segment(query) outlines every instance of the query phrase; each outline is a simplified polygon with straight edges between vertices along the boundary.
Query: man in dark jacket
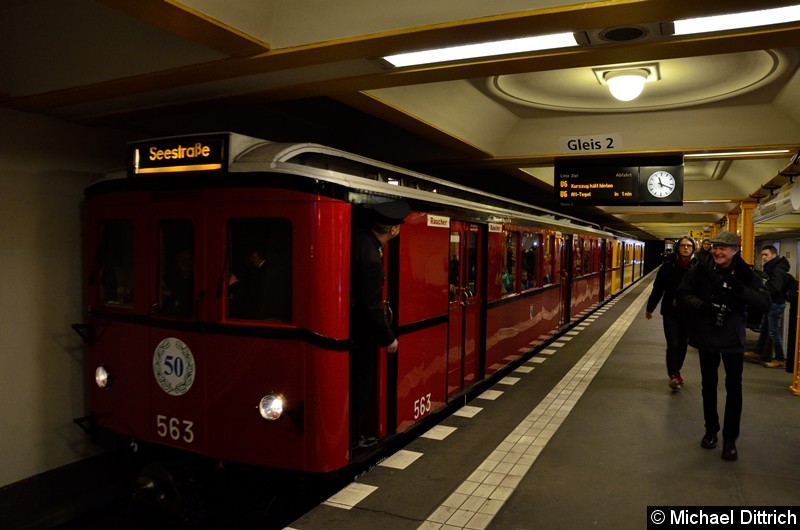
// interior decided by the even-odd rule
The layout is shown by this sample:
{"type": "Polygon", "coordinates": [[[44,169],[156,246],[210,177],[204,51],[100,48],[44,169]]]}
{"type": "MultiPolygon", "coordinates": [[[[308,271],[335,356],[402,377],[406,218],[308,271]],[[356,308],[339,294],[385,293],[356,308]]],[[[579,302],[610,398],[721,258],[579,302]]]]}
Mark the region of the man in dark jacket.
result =
{"type": "Polygon", "coordinates": [[[761,280],[739,254],[740,240],[736,234],[724,230],[711,239],[714,264],[711,268],[700,265],[691,268],[684,276],[678,289],[677,296],[679,306],[690,312],[689,344],[699,350],[705,430],[700,446],[709,449],[716,447],[720,428],[717,404],[718,367],[721,359],[725,370],[726,403],[724,417],[722,458],[726,460],[736,460],[738,456],[735,442],[739,435],[742,404],[742,379],[746,324],[748,307],[761,312],[769,310],[770,298],[761,280]]]}
{"type": "Polygon", "coordinates": [[[674,390],[678,390],[683,385],[683,379],[680,372],[686,355],[688,343],[688,323],[684,313],[678,310],[675,299],[677,289],[685,273],[693,262],[693,254],[695,247],[693,239],[685,236],[680,238],[674,245],[673,253],[669,255],[659,269],[654,282],[652,290],[647,302],[645,316],[648,320],[652,318],[653,313],[660,300],[664,334],[666,341],[666,364],[669,380],[669,386],[674,390]]]}
{"type": "Polygon", "coordinates": [[[711,241],[708,237],[702,240],[700,248],[695,252],[695,260],[700,263],[702,263],[709,267],[713,266],[714,262],[713,257],[711,254],[711,241]]]}
{"type": "Polygon", "coordinates": [[[790,268],[790,264],[786,258],[778,255],[777,248],[772,245],[764,245],[761,250],[761,255],[763,262],[763,275],[765,282],[765,287],[771,297],[771,305],[762,322],[759,338],[757,343],[756,352],[746,352],[746,357],[751,360],[764,362],[764,366],[772,368],[785,368],[785,362],[784,349],[782,343],[782,320],[787,299],[787,278],[790,268]],[[772,340],[774,359],[769,360],[769,355],[761,355],[767,351],[767,343],[770,338],[772,340]]]}
{"type": "Polygon", "coordinates": [[[358,228],[353,233],[351,251],[351,332],[353,343],[351,354],[351,411],[352,417],[351,434],[354,445],[361,448],[373,445],[376,441],[377,421],[375,405],[377,383],[378,347],[385,347],[388,353],[396,353],[399,345],[384,312],[383,293],[384,277],[383,250],[386,243],[399,235],[404,219],[410,212],[409,204],[401,201],[378,203],[371,211],[368,226],[358,228]]]}

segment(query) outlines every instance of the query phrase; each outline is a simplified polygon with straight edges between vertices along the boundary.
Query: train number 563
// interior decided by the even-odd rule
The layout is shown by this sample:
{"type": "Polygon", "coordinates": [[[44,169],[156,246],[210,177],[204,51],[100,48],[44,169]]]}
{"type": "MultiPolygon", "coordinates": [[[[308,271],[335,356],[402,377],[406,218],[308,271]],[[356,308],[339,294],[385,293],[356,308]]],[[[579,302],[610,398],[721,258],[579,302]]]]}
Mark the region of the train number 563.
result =
{"type": "Polygon", "coordinates": [[[414,401],[414,420],[430,412],[431,408],[431,392],[414,401]]]}
{"type": "Polygon", "coordinates": [[[168,437],[175,441],[181,440],[187,443],[192,443],[194,439],[193,422],[172,417],[169,418],[164,415],[157,415],[157,435],[163,438],[168,437]]]}

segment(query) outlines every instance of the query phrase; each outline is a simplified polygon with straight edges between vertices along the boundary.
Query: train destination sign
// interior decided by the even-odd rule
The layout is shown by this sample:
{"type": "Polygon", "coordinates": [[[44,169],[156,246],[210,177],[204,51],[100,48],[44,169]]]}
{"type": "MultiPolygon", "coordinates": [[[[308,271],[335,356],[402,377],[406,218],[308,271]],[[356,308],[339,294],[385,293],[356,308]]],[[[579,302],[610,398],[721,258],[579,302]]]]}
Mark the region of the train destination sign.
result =
{"type": "Polygon", "coordinates": [[[217,171],[224,169],[226,163],[227,143],[226,137],[218,135],[204,135],[190,138],[171,139],[167,138],[159,140],[131,144],[129,156],[130,164],[129,170],[131,175],[141,175],[182,172],[217,171]]]}
{"type": "Polygon", "coordinates": [[[588,161],[556,161],[554,189],[557,202],[562,206],[590,205],[595,206],[648,205],[683,205],[683,160],[679,155],[670,157],[624,158],[612,158],[588,161]]]}

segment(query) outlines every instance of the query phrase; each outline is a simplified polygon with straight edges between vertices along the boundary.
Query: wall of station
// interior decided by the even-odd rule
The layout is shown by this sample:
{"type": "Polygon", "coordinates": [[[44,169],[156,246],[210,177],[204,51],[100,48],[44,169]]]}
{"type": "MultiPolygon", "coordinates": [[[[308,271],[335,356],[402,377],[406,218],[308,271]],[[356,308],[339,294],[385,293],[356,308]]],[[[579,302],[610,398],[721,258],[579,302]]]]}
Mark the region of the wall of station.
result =
{"type": "Polygon", "coordinates": [[[116,132],[82,127],[37,115],[0,109],[0,280],[0,367],[0,425],[0,446],[3,451],[3,464],[0,468],[0,487],[79,460],[97,452],[72,419],[86,414],[83,368],[84,354],[82,341],[70,325],[81,321],[83,307],[81,277],[82,257],[82,229],[81,208],[84,187],[103,173],[123,165],[127,138],[116,132]]]}

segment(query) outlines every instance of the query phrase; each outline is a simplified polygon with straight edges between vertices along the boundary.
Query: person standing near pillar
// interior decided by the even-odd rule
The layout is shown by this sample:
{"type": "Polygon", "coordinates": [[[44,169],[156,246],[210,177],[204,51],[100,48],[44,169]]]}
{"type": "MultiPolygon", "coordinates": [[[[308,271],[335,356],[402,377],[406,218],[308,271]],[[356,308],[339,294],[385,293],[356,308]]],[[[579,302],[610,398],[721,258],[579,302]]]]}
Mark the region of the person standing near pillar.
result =
{"type": "Polygon", "coordinates": [[[787,278],[790,268],[790,264],[786,258],[778,255],[777,247],[770,245],[764,245],[761,250],[765,287],[771,298],[771,305],[769,311],[764,315],[756,348],[756,352],[746,352],[746,357],[750,360],[762,361],[765,367],[774,368],[785,368],[786,364],[782,339],[783,332],[782,321],[787,299],[787,278]],[[771,361],[768,355],[761,355],[768,350],[768,343],[771,339],[774,356],[771,361]]]}

